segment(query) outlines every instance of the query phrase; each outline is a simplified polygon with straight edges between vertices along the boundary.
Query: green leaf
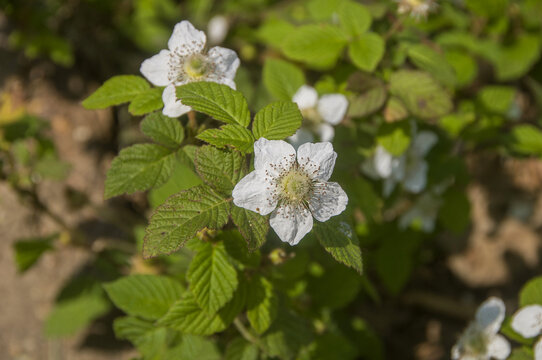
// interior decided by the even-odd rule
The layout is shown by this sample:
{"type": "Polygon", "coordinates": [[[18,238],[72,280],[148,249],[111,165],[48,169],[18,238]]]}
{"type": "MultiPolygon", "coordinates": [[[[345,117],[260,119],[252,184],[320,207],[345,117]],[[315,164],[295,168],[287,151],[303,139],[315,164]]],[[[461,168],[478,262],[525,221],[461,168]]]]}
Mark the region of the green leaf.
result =
{"type": "Polygon", "coordinates": [[[286,56],[294,60],[301,61],[314,68],[321,69],[332,67],[336,62],[340,56],[347,41],[345,37],[339,29],[330,25],[306,25],[297,28],[288,35],[284,40],[282,49],[286,56]]]}
{"type": "Polygon", "coordinates": [[[517,348],[512,351],[511,355],[506,359],[511,360],[533,360],[534,356],[533,352],[528,348],[525,347],[521,348],[517,348]]]}
{"type": "MultiPolygon", "coordinates": [[[[183,190],[186,190],[203,183],[200,177],[196,174],[183,162],[179,159],[177,164],[169,180],[165,184],[158,188],[154,188],[148,193],[148,197],[151,207],[154,208],[162,204],[171,196],[183,190]]],[[[183,151],[181,149],[178,154],[183,151]]]]}
{"type": "Polygon", "coordinates": [[[452,100],[450,96],[429,74],[418,71],[401,70],[392,74],[390,78],[390,92],[400,98],[411,114],[426,119],[439,118],[449,113],[453,107],[452,100]]]}
{"type": "Polygon", "coordinates": [[[214,342],[199,336],[185,334],[183,335],[181,344],[169,351],[164,360],[194,359],[200,360],[218,360],[222,359],[220,352],[214,342]]]}
{"type": "Polygon", "coordinates": [[[54,307],[48,316],[45,322],[45,334],[49,337],[63,337],[72,335],[86,327],[95,319],[103,315],[109,311],[111,307],[99,283],[89,277],[75,278],[64,288],[56,301],[54,307]]]}
{"type": "Polygon", "coordinates": [[[152,320],[157,319],[164,315],[172,304],[179,299],[183,292],[183,288],[179,282],[164,276],[138,274],[120,278],[116,281],[104,284],[104,288],[112,301],[115,305],[126,313],[133,316],[138,316],[152,320]]]}
{"type": "Polygon", "coordinates": [[[248,248],[247,243],[241,235],[237,230],[229,230],[227,231],[223,231],[217,236],[216,240],[222,240],[224,244],[225,249],[229,256],[234,260],[238,262],[237,266],[246,266],[256,268],[259,266],[261,256],[259,251],[250,252],[248,248]]]}
{"type": "Polygon", "coordinates": [[[322,275],[308,277],[307,293],[311,298],[311,304],[317,308],[325,308],[331,310],[346,307],[354,301],[361,288],[363,278],[359,276],[359,273],[352,269],[344,266],[332,266],[325,269],[322,275]]]}
{"type": "Polygon", "coordinates": [[[145,360],[162,360],[168,351],[168,329],[165,328],[155,327],[152,322],[134,317],[128,316],[115,319],[113,325],[115,336],[119,339],[123,339],[128,340],[133,343],[145,360]]]}
{"type": "Polygon", "coordinates": [[[232,147],[244,153],[250,153],[253,151],[254,137],[250,131],[239,125],[230,124],[222,126],[220,129],[209,129],[204,131],[197,136],[197,138],[219,148],[232,147]]]}
{"type": "Polygon", "coordinates": [[[408,55],[411,61],[419,68],[426,71],[442,83],[448,86],[453,86],[456,82],[456,77],[454,69],[447,61],[445,57],[428,46],[423,44],[415,44],[413,45],[409,45],[408,50],[408,55]]]}
{"type": "Polygon", "coordinates": [[[358,96],[354,98],[349,100],[348,115],[351,117],[364,117],[373,113],[379,110],[384,104],[388,95],[384,86],[377,86],[358,96]]]}
{"type": "Polygon", "coordinates": [[[376,137],[377,143],[386,149],[391,154],[395,156],[400,156],[407,150],[411,143],[410,128],[409,123],[405,121],[400,121],[402,122],[386,123],[382,124],[379,129],[376,137]]]}
{"type": "Polygon", "coordinates": [[[501,115],[505,115],[508,113],[512,106],[516,96],[516,90],[514,87],[506,86],[497,86],[487,86],[481,89],[478,94],[480,100],[486,109],[490,111],[501,115]]]}
{"type": "Polygon", "coordinates": [[[253,126],[253,132],[256,139],[263,137],[270,140],[281,140],[294,134],[301,125],[303,119],[298,107],[295,103],[291,102],[280,101],[269,104],[259,111],[255,116],[253,126]]]}
{"type": "Polygon", "coordinates": [[[113,161],[107,175],[105,185],[105,199],[125,193],[133,193],[137,191],[143,191],[153,187],[158,187],[165,183],[169,178],[176,164],[176,154],[169,149],[155,144],[137,144],[121,150],[119,154],[113,161]]]}
{"type": "Polygon", "coordinates": [[[269,229],[269,222],[267,216],[262,216],[255,212],[242,208],[236,206],[232,206],[231,214],[232,220],[240,232],[247,242],[249,250],[253,251],[261,247],[266,240],[266,236],[269,229]]]}
{"type": "Polygon", "coordinates": [[[464,87],[470,85],[475,79],[478,73],[478,65],[476,61],[472,56],[467,53],[463,51],[446,51],[445,56],[447,62],[451,65],[454,70],[456,77],[456,87],[464,87]]]}
{"type": "Polygon", "coordinates": [[[510,46],[504,47],[499,47],[497,51],[493,54],[486,54],[488,58],[492,61],[496,68],[497,78],[501,82],[513,80],[525,75],[538,60],[540,58],[541,46],[541,41],[538,35],[520,34],[515,43],[510,46]]]}
{"type": "Polygon", "coordinates": [[[147,228],[143,250],[143,257],[148,258],[170,253],[177,250],[204,228],[213,229],[219,229],[227,223],[230,207],[229,200],[225,200],[206,185],[201,185],[179,193],[171,197],[162,205],[157,208],[151,217],[150,222],[147,228]]]}
{"type": "Polygon", "coordinates": [[[139,76],[129,75],[119,75],[108,80],[92,94],[81,103],[86,109],[99,109],[128,102],[132,100],[149,89],[150,89],[150,86],[146,80],[139,76]]]}
{"type": "Polygon", "coordinates": [[[542,305],[542,277],[540,276],[535,278],[528,281],[521,290],[519,295],[519,299],[520,307],[523,307],[529,305],[536,305],[534,304],[542,305]]]}
{"type": "Polygon", "coordinates": [[[167,147],[176,148],[180,146],[184,138],[184,129],[177,119],[170,118],[160,113],[156,112],[145,117],[141,123],[140,126],[142,132],[156,142],[167,147]]]}
{"type": "Polygon", "coordinates": [[[312,340],[313,336],[313,332],[309,323],[291,310],[285,306],[279,306],[277,317],[270,328],[262,339],[262,344],[266,351],[268,356],[275,357],[282,359],[290,359],[295,358],[299,350],[304,346],[308,345],[312,340]]]}
{"type": "Polygon", "coordinates": [[[232,300],[223,307],[218,313],[211,315],[202,310],[191,293],[186,293],[184,297],[173,305],[165,316],[159,321],[159,325],[167,326],[187,334],[199,335],[203,336],[212,334],[226,329],[241,311],[245,304],[246,292],[246,287],[240,284],[232,300]]]}
{"type": "Polygon", "coordinates": [[[263,69],[263,83],[271,95],[280,100],[291,101],[294,95],[301,86],[306,82],[304,74],[298,67],[288,62],[279,59],[267,58],[265,61],[263,69]]]}
{"type": "Polygon", "coordinates": [[[314,222],[314,235],[319,241],[326,251],[331,254],[334,259],[356,270],[359,274],[363,274],[363,267],[361,251],[358,240],[349,224],[334,218],[324,222],[314,222]]]}
{"type": "Polygon", "coordinates": [[[369,72],[373,72],[383,57],[385,50],[385,43],[382,37],[375,33],[365,33],[350,43],[348,50],[350,58],[355,65],[362,70],[369,72]]]}
{"type": "Polygon", "coordinates": [[[453,189],[455,190],[448,191],[444,197],[444,202],[439,211],[439,221],[447,228],[455,233],[460,234],[467,228],[470,223],[470,202],[464,191],[453,189]]]}
{"type": "Polygon", "coordinates": [[[528,155],[533,155],[542,156],[542,131],[539,129],[531,125],[521,125],[513,128],[512,132],[513,142],[514,140],[513,146],[514,150],[520,153],[528,155]]]}
{"type": "Polygon", "coordinates": [[[228,259],[223,243],[204,243],[196,254],[191,263],[187,273],[187,277],[190,283],[190,288],[199,306],[210,315],[214,314],[232,299],[234,292],[238,286],[237,273],[234,267],[228,259]]]}
{"type": "Polygon", "coordinates": [[[177,87],[176,93],[178,97],[184,105],[190,106],[195,110],[206,114],[217,120],[230,124],[238,124],[247,127],[250,122],[250,115],[247,103],[243,95],[238,91],[232,89],[225,85],[212,82],[196,82],[177,87]]]}
{"type": "Polygon", "coordinates": [[[307,9],[309,14],[313,20],[321,21],[322,20],[330,20],[334,14],[336,14],[337,9],[343,0],[309,0],[306,4],[307,9]]]}
{"type": "Polygon", "coordinates": [[[246,174],[246,170],[245,159],[243,155],[237,151],[221,150],[211,146],[201,146],[196,152],[195,162],[196,170],[199,175],[205,183],[218,192],[226,196],[231,196],[232,191],[235,186],[246,174]]]}
{"type": "Polygon", "coordinates": [[[293,25],[287,21],[281,19],[273,18],[267,18],[261,25],[257,30],[256,35],[260,41],[271,46],[275,48],[280,49],[284,38],[296,28],[293,25]]]}
{"type": "Polygon", "coordinates": [[[341,26],[349,36],[353,37],[361,35],[368,31],[371,25],[372,20],[371,15],[365,6],[352,1],[343,1],[338,10],[338,14],[341,26]]]}
{"type": "Polygon", "coordinates": [[[240,337],[237,337],[228,343],[226,350],[225,356],[225,360],[258,360],[258,350],[257,346],[251,343],[240,337]]]}
{"type": "Polygon", "coordinates": [[[15,261],[17,266],[17,270],[22,273],[32,267],[39,259],[43,253],[53,249],[53,242],[58,237],[58,233],[44,237],[40,237],[20,239],[14,243],[15,257],[15,261]]]}
{"type": "Polygon", "coordinates": [[[127,110],[133,115],[143,115],[154,111],[160,109],[164,106],[162,99],[163,88],[151,88],[136,96],[131,102],[127,110]]]}
{"type": "Polygon", "coordinates": [[[274,291],[272,283],[262,276],[257,275],[252,278],[248,286],[247,299],[247,317],[253,329],[260,334],[264,333],[271,325],[277,316],[278,308],[278,299],[274,291]]]}

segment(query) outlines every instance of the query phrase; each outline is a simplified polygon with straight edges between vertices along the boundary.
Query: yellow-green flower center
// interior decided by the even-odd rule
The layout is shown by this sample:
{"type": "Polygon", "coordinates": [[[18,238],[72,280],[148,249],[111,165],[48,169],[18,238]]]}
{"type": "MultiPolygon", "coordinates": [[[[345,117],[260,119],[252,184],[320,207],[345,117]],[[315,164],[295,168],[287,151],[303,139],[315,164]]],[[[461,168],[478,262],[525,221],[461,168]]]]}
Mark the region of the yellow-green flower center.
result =
{"type": "Polygon", "coordinates": [[[313,183],[309,176],[303,172],[298,170],[292,170],[285,175],[280,181],[280,185],[282,188],[282,192],[283,196],[287,201],[292,202],[300,202],[307,201],[311,191],[313,190],[313,183]]]}
{"type": "Polygon", "coordinates": [[[204,76],[208,71],[208,63],[206,58],[201,54],[193,54],[185,61],[184,65],[184,69],[186,73],[190,78],[194,79],[198,79],[204,76]]]}

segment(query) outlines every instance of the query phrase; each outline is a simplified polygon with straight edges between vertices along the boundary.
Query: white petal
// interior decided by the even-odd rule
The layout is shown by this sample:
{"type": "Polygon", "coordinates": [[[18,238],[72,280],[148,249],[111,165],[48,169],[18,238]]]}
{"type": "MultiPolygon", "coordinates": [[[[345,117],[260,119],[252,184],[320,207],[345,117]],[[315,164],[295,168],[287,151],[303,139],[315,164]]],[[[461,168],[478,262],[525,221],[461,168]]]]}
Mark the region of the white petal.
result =
{"type": "Polygon", "coordinates": [[[348,202],[348,198],[347,195],[338,183],[332,182],[328,182],[324,183],[315,183],[316,187],[312,197],[310,200],[309,205],[312,214],[317,221],[324,222],[328,220],[333,216],[336,216],[344,211],[348,202]]]}
{"type": "Polygon", "coordinates": [[[217,82],[228,86],[234,90],[236,90],[236,85],[234,81],[235,80],[224,78],[219,81],[217,81],[217,82]]]}
{"type": "Polygon", "coordinates": [[[174,51],[180,55],[183,56],[195,53],[200,53],[204,48],[206,41],[206,36],[204,32],[196,29],[190,22],[185,20],[175,25],[173,33],[168,42],[168,48],[172,51],[174,51]]]}
{"type": "Polygon", "coordinates": [[[420,131],[415,137],[414,141],[412,145],[412,151],[419,157],[424,157],[435,144],[437,143],[438,139],[437,135],[432,132],[428,131],[420,131]]]}
{"type": "Polygon", "coordinates": [[[265,175],[262,171],[255,170],[247,175],[236,184],[232,193],[233,202],[236,206],[257,212],[262,215],[267,215],[276,208],[277,200],[272,198],[268,189],[270,185],[265,179],[265,175]]]}
{"type": "Polygon", "coordinates": [[[405,189],[413,193],[419,193],[425,188],[427,181],[428,164],[422,160],[412,164],[406,169],[406,173],[404,176],[403,185],[405,189]]]}
{"type": "Polygon", "coordinates": [[[318,102],[317,108],[318,112],[322,117],[325,121],[333,125],[340,123],[343,119],[346,113],[348,106],[348,101],[344,95],[340,94],[328,94],[322,96],[318,102]]]}
{"type": "Polygon", "coordinates": [[[542,330],[542,306],[538,305],[529,305],[519,310],[514,316],[511,325],[514,330],[525,338],[531,338],[537,336],[542,330]]]}
{"type": "Polygon", "coordinates": [[[542,360],[542,338],[536,342],[536,343],[534,347],[534,355],[535,359],[533,360],[542,360]]]}
{"type": "Polygon", "coordinates": [[[511,347],[509,342],[502,336],[497,334],[493,337],[491,341],[488,345],[487,352],[488,357],[497,359],[502,360],[507,359],[511,352],[511,347]]]}
{"type": "Polygon", "coordinates": [[[277,234],[281,241],[286,242],[293,246],[299,243],[299,242],[306,234],[310,232],[313,226],[313,219],[309,211],[303,207],[297,208],[292,208],[280,206],[271,214],[270,221],[271,226],[277,234]]]}
{"type": "Polygon", "coordinates": [[[140,67],[140,71],[153,85],[158,86],[166,86],[171,83],[168,78],[169,69],[169,65],[170,51],[166,50],[161,50],[159,54],[157,54],[146,60],[142,63],[140,67]]]}
{"type": "Polygon", "coordinates": [[[254,166],[256,170],[262,170],[268,172],[269,176],[275,177],[281,169],[290,169],[291,164],[295,162],[295,157],[296,151],[291,145],[284,141],[280,140],[268,140],[264,138],[261,138],[254,143],[254,166]]]}
{"type": "Polygon", "coordinates": [[[304,128],[299,128],[294,135],[291,136],[287,139],[290,144],[292,144],[295,149],[296,149],[301,145],[305,143],[314,141],[314,137],[312,133],[308,130],[304,128]]]}
{"type": "Polygon", "coordinates": [[[190,111],[191,109],[190,107],[182,104],[181,101],[176,98],[176,89],[174,85],[168,85],[164,90],[162,94],[162,98],[164,103],[163,114],[173,118],[178,117],[190,111]]]}
{"type": "Polygon", "coordinates": [[[294,95],[292,101],[296,103],[301,110],[306,109],[312,108],[316,106],[318,98],[318,94],[314,88],[306,85],[302,85],[297,91],[294,95]]]}
{"type": "Polygon", "coordinates": [[[225,48],[216,46],[209,50],[208,57],[215,65],[214,73],[212,77],[216,76],[218,80],[224,79],[233,80],[235,77],[236,72],[240,64],[240,61],[238,57],[236,52],[230,49],[225,48]]]}
{"type": "Polygon", "coordinates": [[[481,304],[476,313],[476,320],[480,327],[489,334],[496,334],[500,328],[500,327],[505,316],[505,306],[502,300],[495,297],[491,297],[481,304]]]}
{"type": "Polygon", "coordinates": [[[221,15],[217,15],[210,19],[208,24],[207,31],[209,38],[210,43],[215,44],[222,43],[226,36],[229,28],[229,24],[227,18],[221,15]]]}
{"type": "Polygon", "coordinates": [[[335,132],[333,126],[330,125],[326,123],[321,123],[316,130],[320,138],[320,141],[325,142],[329,142],[333,140],[335,132]]]}
{"type": "Polygon", "coordinates": [[[388,152],[381,146],[377,146],[374,157],[374,167],[379,176],[383,178],[388,178],[391,174],[393,169],[392,164],[393,156],[388,152]]]}
{"type": "Polygon", "coordinates": [[[333,149],[332,143],[326,142],[321,142],[319,143],[306,143],[300,146],[297,152],[297,159],[299,164],[310,174],[315,178],[326,181],[331,177],[337,156],[337,154],[333,149]]]}

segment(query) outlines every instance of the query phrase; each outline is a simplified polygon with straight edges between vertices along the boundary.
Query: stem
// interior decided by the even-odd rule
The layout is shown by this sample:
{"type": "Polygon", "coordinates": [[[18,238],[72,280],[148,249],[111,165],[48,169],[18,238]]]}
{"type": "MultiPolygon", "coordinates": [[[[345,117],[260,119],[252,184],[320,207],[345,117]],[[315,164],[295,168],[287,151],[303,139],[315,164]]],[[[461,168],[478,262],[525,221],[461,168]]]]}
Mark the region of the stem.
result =
{"type": "Polygon", "coordinates": [[[189,111],[187,115],[188,115],[188,125],[193,131],[194,129],[194,134],[196,131],[198,126],[196,120],[196,113],[193,111],[189,111]]]}
{"type": "Polygon", "coordinates": [[[252,334],[244,325],[241,320],[238,317],[234,319],[233,323],[234,325],[245,340],[255,345],[265,354],[267,353],[260,341],[259,338],[252,334]]]}
{"type": "Polygon", "coordinates": [[[399,30],[402,26],[404,21],[404,17],[399,17],[395,19],[391,27],[386,33],[384,36],[384,38],[386,41],[399,30]]]}

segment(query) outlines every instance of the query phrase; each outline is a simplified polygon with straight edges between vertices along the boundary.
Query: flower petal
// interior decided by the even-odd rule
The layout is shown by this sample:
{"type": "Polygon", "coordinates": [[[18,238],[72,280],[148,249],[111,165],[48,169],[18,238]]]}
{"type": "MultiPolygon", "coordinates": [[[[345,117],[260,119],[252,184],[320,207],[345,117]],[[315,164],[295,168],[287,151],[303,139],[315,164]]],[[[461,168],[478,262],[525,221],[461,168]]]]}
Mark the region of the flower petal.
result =
{"type": "Polygon", "coordinates": [[[418,193],[422,191],[425,187],[427,183],[427,179],[428,165],[426,161],[421,160],[409,165],[404,176],[403,184],[404,188],[412,193],[418,193]]]}
{"type": "Polygon", "coordinates": [[[535,359],[533,360],[542,360],[542,338],[536,342],[536,343],[534,347],[534,355],[535,359]]]}
{"type": "Polygon", "coordinates": [[[233,202],[236,206],[257,212],[262,215],[267,215],[276,208],[277,200],[271,196],[269,189],[271,185],[265,181],[265,174],[261,171],[255,170],[247,175],[237,183],[232,192],[233,202]]]}
{"type": "Polygon", "coordinates": [[[524,307],[517,312],[513,317],[511,325],[514,330],[525,338],[531,338],[537,336],[542,330],[542,306],[538,305],[530,305],[524,307]]]}
{"type": "Polygon", "coordinates": [[[227,79],[232,80],[235,78],[236,72],[240,64],[240,61],[238,57],[236,52],[230,49],[225,48],[217,46],[210,49],[208,53],[208,58],[215,64],[215,68],[212,77],[217,77],[217,82],[221,82],[227,79]]]}
{"type": "Polygon", "coordinates": [[[316,131],[320,137],[320,141],[325,142],[329,142],[333,140],[335,132],[333,126],[330,125],[326,123],[322,123],[317,127],[316,131]]]}
{"type": "Polygon", "coordinates": [[[142,63],[140,67],[140,71],[153,85],[158,86],[167,86],[170,82],[168,77],[169,69],[170,50],[161,50],[159,53],[147,59],[142,63]]]}
{"type": "Polygon", "coordinates": [[[292,101],[296,103],[301,110],[306,109],[312,108],[316,106],[318,98],[318,94],[314,88],[307,85],[302,85],[293,96],[292,101]]]}
{"type": "Polygon", "coordinates": [[[501,360],[507,359],[511,352],[511,347],[509,342],[501,335],[497,334],[492,339],[488,345],[487,351],[487,355],[489,358],[493,358],[501,360]]]}
{"type": "Polygon", "coordinates": [[[432,132],[428,131],[420,131],[415,137],[412,146],[411,151],[413,151],[416,156],[420,157],[424,157],[435,144],[437,143],[438,139],[437,135],[432,132]]]}
{"type": "Polygon", "coordinates": [[[168,48],[179,55],[184,56],[195,53],[200,53],[204,48],[206,41],[206,36],[204,32],[198,30],[188,21],[185,20],[175,25],[173,33],[168,42],[168,48]]]}
{"type": "Polygon", "coordinates": [[[164,90],[162,94],[162,98],[164,103],[163,114],[173,118],[178,117],[190,111],[191,109],[190,107],[182,104],[180,100],[177,99],[176,94],[176,89],[174,85],[168,85],[164,90]]]}
{"type": "Polygon", "coordinates": [[[280,206],[271,214],[270,221],[271,226],[277,234],[281,241],[286,242],[293,246],[299,243],[299,242],[306,234],[310,232],[313,226],[313,219],[309,211],[305,207],[293,208],[284,206],[280,206]]]}
{"type": "Polygon", "coordinates": [[[328,94],[322,96],[318,102],[317,108],[318,112],[326,122],[330,124],[335,125],[341,122],[345,116],[348,105],[348,101],[344,95],[340,94],[328,94]]]}
{"type": "Polygon", "coordinates": [[[378,175],[383,178],[387,178],[391,175],[393,168],[392,164],[393,156],[388,152],[381,146],[377,146],[374,157],[374,167],[378,175]]]}
{"type": "Polygon", "coordinates": [[[288,138],[287,139],[290,144],[292,144],[295,149],[296,149],[301,145],[305,143],[314,141],[314,137],[312,133],[308,130],[303,128],[299,128],[294,135],[293,135],[288,138]]]}
{"type": "Polygon", "coordinates": [[[300,146],[297,152],[297,158],[298,162],[309,174],[313,174],[314,178],[324,181],[326,181],[331,177],[337,156],[337,154],[333,149],[331,142],[321,142],[319,143],[306,143],[300,146]]]}
{"type": "Polygon", "coordinates": [[[490,334],[496,334],[500,328],[505,315],[505,306],[502,300],[495,297],[491,297],[481,304],[476,313],[476,320],[480,327],[485,331],[490,334]]]}
{"type": "Polygon", "coordinates": [[[286,142],[281,140],[268,140],[264,138],[261,138],[254,143],[254,166],[256,170],[263,170],[273,177],[277,176],[281,169],[289,169],[291,165],[295,160],[295,156],[296,152],[292,146],[286,142]]]}
{"type": "Polygon", "coordinates": [[[221,15],[216,15],[210,19],[208,24],[207,31],[209,38],[210,43],[215,44],[222,43],[226,36],[229,28],[228,20],[225,16],[221,15]]]}
{"type": "Polygon", "coordinates": [[[328,220],[333,216],[338,215],[344,211],[348,202],[348,197],[347,195],[338,183],[332,182],[327,182],[323,183],[316,183],[314,193],[310,200],[309,205],[311,212],[315,219],[321,222],[324,222],[328,220]]]}

